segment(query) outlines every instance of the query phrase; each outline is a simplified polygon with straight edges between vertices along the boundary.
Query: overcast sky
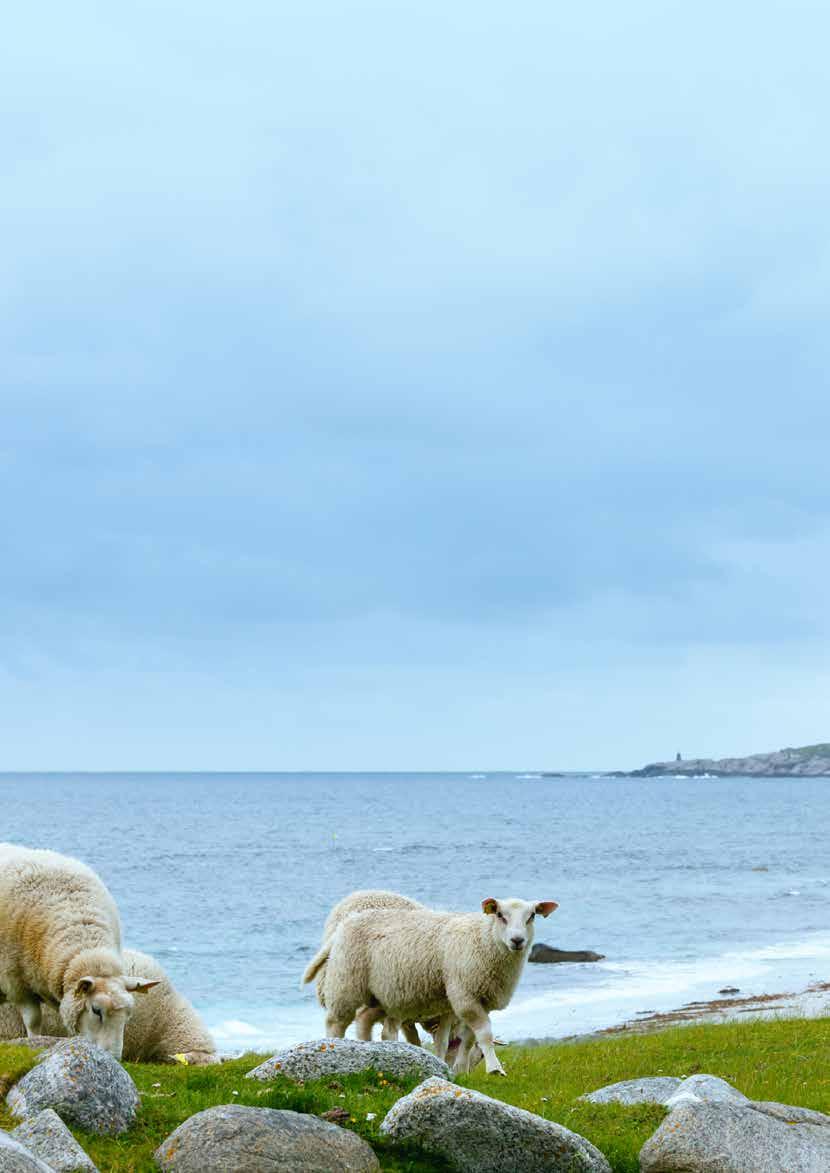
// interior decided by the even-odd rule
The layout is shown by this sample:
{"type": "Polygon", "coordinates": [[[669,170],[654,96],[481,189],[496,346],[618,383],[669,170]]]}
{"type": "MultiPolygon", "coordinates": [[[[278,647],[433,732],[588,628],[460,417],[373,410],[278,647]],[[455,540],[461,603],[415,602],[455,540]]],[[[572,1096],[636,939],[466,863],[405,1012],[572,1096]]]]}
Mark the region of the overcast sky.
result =
{"type": "Polygon", "coordinates": [[[77,3],[19,5],[7,15],[0,55],[0,342],[1,352],[0,769],[189,769],[628,768],[672,754],[729,754],[830,739],[830,476],[828,472],[830,16],[824,3],[598,2],[579,5],[409,2],[77,3]]]}

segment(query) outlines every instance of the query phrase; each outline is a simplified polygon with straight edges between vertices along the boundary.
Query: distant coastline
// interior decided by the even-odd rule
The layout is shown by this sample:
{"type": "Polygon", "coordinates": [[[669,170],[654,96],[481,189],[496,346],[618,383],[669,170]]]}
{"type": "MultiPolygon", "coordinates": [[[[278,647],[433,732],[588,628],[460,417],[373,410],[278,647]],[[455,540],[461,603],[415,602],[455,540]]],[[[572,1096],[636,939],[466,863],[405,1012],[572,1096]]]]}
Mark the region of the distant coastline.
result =
{"type": "MultiPolygon", "coordinates": [[[[686,777],[690,778],[741,777],[830,777],[830,742],[800,747],[788,747],[775,751],[733,758],[683,758],[679,755],[674,759],[653,762],[633,771],[596,771],[589,776],[600,778],[686,777]]],[[[541,773],[543,778],[563,778],[573,775],[568,772],[550,770],[541,773]]]]}
{"type": "Polygon", "coordinates": [[[746,757],[714,759],[704,758],[684,759],[656,762],[618,776],[639,777],[673,776],[678,777],[727,777],[732,776],[755,777],[813,777],[830,776],[830,743],[821,743],[816,745],[784,748],[770,753],[754,754],[746,757]]]}

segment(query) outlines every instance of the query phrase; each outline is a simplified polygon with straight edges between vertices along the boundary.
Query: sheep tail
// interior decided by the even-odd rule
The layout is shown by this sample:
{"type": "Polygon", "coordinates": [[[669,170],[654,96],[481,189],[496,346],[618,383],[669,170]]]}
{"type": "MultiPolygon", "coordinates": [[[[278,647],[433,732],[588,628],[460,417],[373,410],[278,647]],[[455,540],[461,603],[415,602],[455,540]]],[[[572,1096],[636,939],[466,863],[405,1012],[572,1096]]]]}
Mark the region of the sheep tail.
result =
{"type": "Polygon", "coordinates": [[[320,970],[325,965],[328,960],[331,948],[331,942],[326,942],[321,948],[309,964],[303,975],[302,984],[307,984],[314,980],[320,970]]]}

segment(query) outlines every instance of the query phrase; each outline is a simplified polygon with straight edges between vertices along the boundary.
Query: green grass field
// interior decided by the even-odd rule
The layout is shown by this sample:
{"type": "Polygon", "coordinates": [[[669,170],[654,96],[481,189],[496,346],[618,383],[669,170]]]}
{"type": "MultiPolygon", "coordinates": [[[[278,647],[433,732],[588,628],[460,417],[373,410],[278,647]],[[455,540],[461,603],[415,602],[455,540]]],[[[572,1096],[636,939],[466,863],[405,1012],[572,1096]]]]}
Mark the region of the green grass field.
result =
{"type": "MultiPolygon", "coordinates": [[[[577,1103],[579,1095],[618,1080],[648,1075],[689,1075],[704,1071],[723,1077],[752,1098],[795,1104],[830,1113],[830,1018],[736,1023],[675,1028],[658,1033],[571,1044],[499,1049],[508,1078],[489,1077],[480,1070],[460,1082],[560,1123],[588,1138],[605,1153],[616,1173],[638,1173],[638,1151],[663,1118],[662,1108],[642,1105],[628,1108],[577,1103]]],[[[183,1119],[209,1106],[231,1102],[320,1114],[336,1106],[349,1112],[348,1126],[364,1136],[377,1152],[384,1170],[440,1170],[436,1160],[390,1147],[382,1139],[378,1129],[385,1113],[414,1083],[391,1083],[379,1072],[356,1077],[324,1080],[298,1087],[283,1080],[266,1086],[243,1077],[263,1056],[251,1055],[212,1068],[126,1064],[142,1096],[142,1110],[132,1131],[116,1140],[75,1134],[102,1172],[142,1173],[154,1169],[153,1150],[183,1119]]],[[[33,1063],[29,1050],[0,1045],[0,1088],[5,1092],[33,1063]]],[[[3,1105],[0,1109],[0,1126],[9,1129],[15,1124],[3,1105]]]]}

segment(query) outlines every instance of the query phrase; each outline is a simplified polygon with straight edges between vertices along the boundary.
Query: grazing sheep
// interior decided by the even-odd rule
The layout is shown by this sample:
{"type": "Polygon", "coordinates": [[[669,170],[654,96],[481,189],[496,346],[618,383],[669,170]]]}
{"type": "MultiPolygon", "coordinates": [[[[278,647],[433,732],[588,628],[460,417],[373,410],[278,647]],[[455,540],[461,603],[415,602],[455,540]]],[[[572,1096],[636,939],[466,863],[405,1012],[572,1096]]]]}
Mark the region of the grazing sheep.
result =
{"type": "MultiPolygon", "coordinates": [[[[187,1000],[176,990],[165,971],[152,957],[137,951],[125,949],[122,954],[125,974],[156,979],[159,985],[137,1002],[125,1029],[122,1056],[124,1062],[171,1062],[177,1055],[193,1065],[220,1062],[214,1042],[198,1014],[187,1000]]],[[[0,1040],[19,1038],[25,1031],[21,1017],[12,1005],[0,1006],[0,1040]]],[[[41,1029],[45,1036],[64,1036],[68,1033],[57,1012],[44,1005],[41,1029]]]]}
{"type": "Polygon", "coordinates": [[[68,1033],[83,1035],[121,1059],[124,1031],[134,1006],[133,992],[145,993],[159,981],[124,974],[118,912],[111,895],[93,871],[78,861],[54,852],[0,843],[0,1002],[10,1002],[21,1014],[28,1036],[39,1034],[44,1003],[56,1009],[68,1033]]]}
{"type": "MultiPolygon", "coordinates": [[[[506,1008],[516,986],[533,939],[535,914],[547,916],[559,906],[553,901],[536,902],[490,898],[482,902],[483,915],[412,910],[403,918],[397,910],[372,910],[349,916],[320,950],[306,972],[308,981],[325,965],[324,986],[327,1035],[341,1038],[360,1006],[380,1004],[387,1015],[400,1021],[422,1021],[437,1017],[441,1019],[435,1042],[436,1053],[444,1059],[454,1018],[460,1020],[472,1034],[483,1053],[488,1074],[505,1074],[494,1050],[489,1010],[506,1008]]],[[[465,1057],[470,1035],[464,1032],[465,1057]]]]}
{"type": "MultiPolygon", "coordinates": [[[[425,906],[405,896],[387,890],[357,890],[337,903],[327,917],[323,931],[323,948],[345,919],[352,914],[375,909],[393,909],[406,910],[423,909],[425,906]]],[[[383,1008],[376,1005],[361,1007],[355,1017],[357,1038],[370,1041],[372,1030],[377,1021],[384,1019],[382,1039],[395,1041],[398,1037],[399,1022],[384,1016],[383,1008]]],[[[316,957],[310,964],[303,977],[304,985],[315,978],[318,1001],[325,1007],[324,992],[325,960],[315,969],[316,957]]],[[[420,1045],[420,1037],[414,1023],[406,1022],[400,1024],[407,1041],[414,1045],[420,1045]]]]}

